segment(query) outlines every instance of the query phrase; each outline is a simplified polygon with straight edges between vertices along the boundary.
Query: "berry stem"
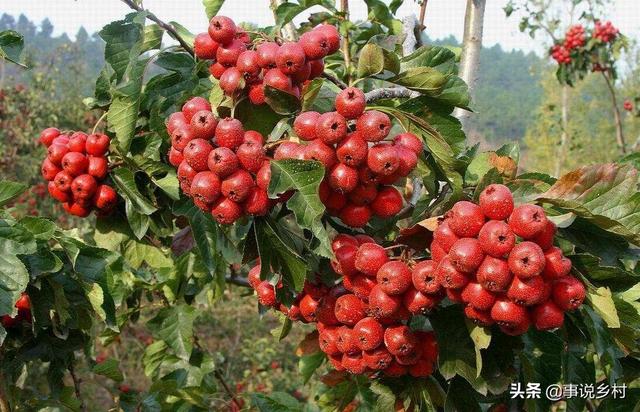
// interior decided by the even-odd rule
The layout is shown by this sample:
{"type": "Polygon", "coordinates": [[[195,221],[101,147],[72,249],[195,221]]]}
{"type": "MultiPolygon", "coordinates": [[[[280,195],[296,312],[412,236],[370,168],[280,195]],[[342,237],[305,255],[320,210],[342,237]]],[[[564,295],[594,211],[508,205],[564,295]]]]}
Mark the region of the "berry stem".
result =
{"type": "Polygon", "coordinates": [[[74,366],[73,368],[73,363],[70,363],[68,367],[69,372],[72,378],[74,386],[75,394],[77,398],[80,403],[81,409],[84,412],[88,411],[87,410],[86,404],[82,398],[80,389],[80,385],[81,381],[77,376],[75,373],[74,366]]]}
{"type": "Polygon", "coordinates": [[[322,77],[330,81],[342,89],[347,89],[348,85],[336,77],[328,73],[324,72],[322,75],[322,77]]]}
{"type": "Polygon", "coordinates": [[[391,88],[382,88],[371,91],[365,94],[366,101],[369,103],[379,100],[383,99],[400,98],[413,98],[421,96],[419,92],[412,91],[403,87],[395,87],[391,88]]]}
{"type": "Polygon", "coordinates": [[[161,20],[152,13],[138,5],[134,1],[130,0],[120,0],[132,9],[138,11],[138,12],[145,11],[148,13],[147,18],[153,21],[170,34],[170,36],[180,43],[181,46],[190,54],[194,57],[194,51],[190,44],[184,39],[178,33],[173,26],[161,20]]]}
{"type": "Polygon", "coordinates": [[[95,134],[97,129],[97,128],[107,116],[108,115],[108,111],[105,111],[102,115],[97,121],[94,126],[91,134],[95,134]]]}
{"type": "Polygon", "coordinates": [[[242,407],[238,401],[236,397],[224,379],[223,375],[222,374],[219,369],[215,368],[214,373],[215,377],[217,378],[223,387],[225,391],[231,398],[233,403],[237,406],[239,410],[243,408],[242,407]]]}

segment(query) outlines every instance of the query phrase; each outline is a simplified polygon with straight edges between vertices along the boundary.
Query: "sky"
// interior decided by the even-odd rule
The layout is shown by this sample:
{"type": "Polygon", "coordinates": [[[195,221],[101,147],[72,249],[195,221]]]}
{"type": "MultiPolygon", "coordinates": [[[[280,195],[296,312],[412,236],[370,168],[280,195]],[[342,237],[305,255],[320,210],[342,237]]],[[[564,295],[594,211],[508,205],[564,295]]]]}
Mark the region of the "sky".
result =
{"type": "MultiPolygon", "coordinates": [[[[68,33],[72,38],[82,25],[90,33],[98,32],[108,22],[119,19],[128,12],[128,8],[119,0],[0,0],[0,13],[5,12],[16,17],[23,12],[29,19],[38,23],[48,17],[55,27],[54,34],[68,33]]],[[[506,50],[517,49],[528,51],[541,51],[542,47],[527,35],[518,31],[518,18],[507,19],[502,9],[508,0],[488,0],[485,15],[484,45],[488,47],[499,44],[506,50]]],[[[452,35],[459,39],[462,35],[466,0],[429,0],[425,23],[426,31],[430,38],[437,39],[452,35]]],[[[206,31],[207,22],[201,0],[144,0],[144,6],[165,21],[177,21],[195,33],[206,31]]],[[[263,26],[274,24],[268,0],[226,0],[219,14],[229,16],[238,21],[248,21],[263,26]]],[[[613,0],[614,5],[606,13],[605,20],[610,19],[628,36],[640,40],[640,0],[613,0]]],[[[350,0],[352,19],[364,19],[367,13],[364,0],[350,0]]],[[[412,14],[418,14],[419,6],[414,0],[406,0],[396,15],[400,18],[412,14]]],[[[299,16],[297,21],[303,20],[306,16],[299,16]]]]}

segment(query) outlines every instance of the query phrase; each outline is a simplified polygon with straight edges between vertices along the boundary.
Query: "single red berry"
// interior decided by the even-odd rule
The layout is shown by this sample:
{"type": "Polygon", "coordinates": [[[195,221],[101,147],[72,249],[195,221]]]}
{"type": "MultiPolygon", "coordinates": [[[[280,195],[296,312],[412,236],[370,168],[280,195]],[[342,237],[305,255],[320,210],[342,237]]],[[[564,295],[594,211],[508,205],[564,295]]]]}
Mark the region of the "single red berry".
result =
{"type": "Polygon", "coordinates": [[[336,327],[326,327],[322,330],[320,330],[319,337],[319,345],[321,350],[325,353],[329,355],[338,355],[341,353],[338,348],[337,345],[339,329],[336,327]]]}
{"type": "Polygon", "coordinates": [[[328,44],[328,54],[332,54],[338,51],[340,48],[341,41],[339,32],[335,26],[328,24],[322,24],[315,27],[314,30],[323,33],[326,37],[328,44]]]}
{"type": "Polygon", "coordinates": [[[351,227],[357,228],[364,227],[368,223],[371,218],[371,210],[367,205],[360,206],[349,204],[351,205],[347,205],[340,210],[339,216],[343,223],[351,227]]]}
{"type": "Polygon", "coordinates": [[[480,242],[474,238],[461,238],[451,248],[448,255],[452,265],[460,272],[469,273],[474,273],[483,261],[484,256],[480,242]]]}
{"type": "Polygon", "coordinates": [[[553,330],[562,327],[564,320],[564,311],[557,306],[553,301],[549,300],[535,307],[531,312],[532,321],[535,327],[539,330],[553,330]]]}
{"type": "Polygon", "coordinates": [[[501,326],[509,328],[515,328],[528,320],[528,316],[526,308],[508,300],[504,299],[497,299],[490,312],[493,320],[501,326]]]}
{"type": "Polygon", "coordinates": [[[442,287],[448,289],[461,289],[466,286],[470,279],[463,273],[457,270],[447,255],[440,262],[436,270],[436,275],[439,282],[442,287]]]}
{"type": "Polygon", "coordinates": [[[354,274],[358,271],[355,266],[356,258],[358,247],[350,244],[346,244],[335,250],[335,252],[338,270],[336,272],[343,275],[350,275],[354,274]]]}
{"type": "Polygon", "coordinates": [[[209,71],[211,75],[215,78],[219,80],[227,69],[228,68],[220,63],[217,62],[209,66],[209,71]]]}
{"type": "Polygon", "coordinates": [[[184,159],[195,171],[199,172],[208,170],[208,158],[210,153],[213,149],[212,145],[207,140],[201,139],[192,139],[183,150],[184,159]]]}
{"type": "Polygon", "coordinates": [[[486,311],[490,310],[495,302],[496,298],[494,294],[487,290],[479,283],[471,282],[463,290],[461,297],[464,303],[465,303],[477,310],[482,311],[486,311]]]}
{"type": "Polygon", "coordinates": [[[264,42],[259,45],[256,49],[258,56],[258,63],[262,69],[271,69],[276,68],[276,55],[280,47],[277,43],[273,42],[264,42]]]}
{"type": "Polygon", "coordinates": [[[194,115],[200,111],[204,110],[211,112],[212,110],[210,103],[206,99],[202,97],[193,97],[185,103],[182,107],[182,112],[184,115],[186,123],[190,123],[194,115]]]}
{"type": "Polygon", "coordinates": [[[393,141],[395,145],[399,146],[403,146],[409,149],[419,156],[423,151],[424,146],[423,141],[414,134],[413,133],[405,132],[394,137],[393,141]]]}
{"type": "Polygon", "coordinates": [[[31,306],[30,300],[28,295],[26,293],[22,293],[20,297],[16,302],[14,306],[20,311],[25,311],[30,310],[31,306]]]}
{"type": "Polygon", "coordinates": [[[303,49],[307,59],[310,60],[321,59],[328,55],[330,50],[329,47],[329,43],[326,35],[320,31],[313,30],[303,34],[299,40],[299,44],[303,49]]]}
{"type": "Polygon", "coordinates": [[[536,244],[530,241],[526,241],[515,245],[509,255],[508,260],[509,268],[514,274],[522,279],[526,279],[540,275],[545,266],[545,257],[541,248],[536,244]]]}
{"type": "Polygon", "coordinates": [[[511,214],[514,207],[514,203],[512,194],[508,187],[500,184],[491,184],[482,191],[479,198],[480,207],[485,216],[490,219],[497,220],[506,220],[511,214]]]}
{"type": "Polygon", "coordinates": [[[372,316],[378,319],[385,318],[389,318],[399,311],[402,306],[401,296],[391,295],[386,294],[381,288],[380,285],[376,285],[371,291],[369,298],[369,309],[371,316],[372,316]]]}
{"type": "Polygon", "coordinates": [[[269,282],[265,280],[260,282],[256,288],[256,292],[257,294],[259,303],[264,306],[275,306],[277,303],[277,301],[274,287],[269,282]]]}
{"type": "Polygon", "coordinates": [[[354,326],[355,324],[366,316],[367,305],[361,300],[353,294],[347,294],[342,296],[341,296],[336,300],[335,309],[335,316],[339,322],[345,325],[354,326]]]}
{"type": "Polygon", "coordinates": [[[411,353],[419,345],[416,337],[407,326],[403,325],[386,328],[384,335],[384,344],[391,354],[397,356],[405,356],[411,353]]]}
{"type": "Polygon", "coordinates": [[[171,135],[172,147],[177,150],[182,152],[187,145],[191,140],[195,139],[195,134],[193,130],[190,125],[184,125],[176,128],[171,135]]]}
{"type": "Polygon", "coordinates": [[[231,175],[221,182],[221,190],[223,195],[233,201],[238,203],[244,201],[247,197],[251,189],[255,184],[249,172],[243,169],[239,169],[231,175]]]}
{"type": "Polygon", "coordinates": [[[211,60],[216,58],[216,54],[219,44],[211,38],[211,36],[207,33],[201,33],[195,36],[194,43],[194,51],[196,56],[201,59],[206,60],[211,60]]]}
{"type": "Polygon", "coordinates": [[[54,139],[60,136],[60,131],[56,128],[47,128],[41,132],[39,139],[40,140],[38,141],[47,147],[51,145],[54,139]]]}
{"type": "Polygon", "coordinates": [[[236,26],[234,22],[231,18],[223,16],[216,16],[211,19],[208,30],[211,39],[221,44],[227,44],[234,40],[237,30],[236,26]]]}
{"type": "Polygon", "coordinates": [[[389,261],[387,251],[381,246],[375,243],[366,243],[359,246],[356,256],[355,267],[364,274],[370,276],[375,277],[382,266],[389,261]]]}
{"type": "Polygon", "coordinates": [[[88,160],[87,173],[92,176],[99,180],[103,180],[107,176],[108,170],[108,162],[106,158],[102,157],[95,157],[91,156],[88,160]]]}
{"type": "Polygon", "coordinates": [[[491,256],[499,258],[505,256],[512,250],[515,245],[516,240],[515,235],[510,228],[509,225],[502,221],[490,220],[483,226],[478,235],[478,240],[482,248],[483,252],[491,256]]]}
{"type": "Polygon", "coordinates": [[[251,268],[249,272],[247,277],[248,281],[251,286],[251,287],[255,289],[259,284],[261,281],[260,275],[261,269],[261,265],[258,263],[257,265],[251,268]]]}
{"type": "Polygon", "coordinates": [[[109,148],[110,141],[109,137],[103,134],[92,134],[87,137],[85,145],[86,153],[92,156],[104,156],[109,148]]]}
{"type": "Polygon", "coordinates": [[[254,83],[249,86],[249,91],[248,95],[250,100],[252,104],[257,105],[261,105],[265,103],[264,84],[261,82],[257,83],[254,83]]]}
{"type": "Polygon", "coordinates": [[[328,113],[321,114],[317,120],[315,132],[316,136],[324,142],[328,144],[333,144],[341,142],[347,135],[347,125],[346,120],[343,116],[336,112],[328,112],[328,113]]]}
{"type": "Polygon", "coordinates": [[[418,162],[418,158],[416,154],[408,148],[400,145],[394,145],[399,161],[399,165],[396,174],[401,177],[405,177],[409,175],[416,167],[418,162]]]}
{"type": "Polygon", "coordinates": [[[375,319],[371,317],[365,317],[356,323],[353,329],[356,336],[359,348],[364,351],[369,351],[375,349],[383,343],[384,329],[382,325],[375,319]]]}
{"type": "Polygon", "coordinates": [[[363,113],[357,120],[356,128],[365,140],[373,142],[377,142],[382,140],[388,136],[391,128],[391,122],[388,116],[381,112],[375,110],[371,110],[363,113]]]}
{"type": "Polygon", "coordinates": [[[111,186],[107,185],[99,185],[93,198],[93,203],[95,207],[101,210],[110,210],[114,208],[117,203],[117,193],[111,186]]]}
{"type": "Polygon", "coordinates": [[[335,152],[333,148],[324,143],[319,139],[315,139],[317,140],[312,141],[306,146],[304,148],[304,158],[307,160],[313,160],[321,162],[324,166],[326,170],[329,170],[336,164],[337,160],[335,152]]]}
{"type": "Polygon", "coordinates": [[[71,184],[74,178],[74,177],[65,171],[60,171],[62,172],[57,173],[53,181],[57,189],[63,192],[69,192],[71,189],[71,184]]]}
{"type": "Polygon", "coordinates": [[[347,234],[340,233],[335,236],[332,242],[332,250],[335,252],[343,246],[347,245],[351,245],[357,248],[359,247],[358,240],[353,236],[347,234]]]}
{"type": "Polygon", "coordinates": [[[47,152],[48,152],[47,159],[58,167],[60,167],[63,158],[68,152],[69,154],[68,146],[60,144],[53,143],[52,145],[48,147],[47,152]]]}
{"type": "Polygon", "coordinates": [[[244,88],[246,84],[242,72],[233,66],[228,68],[227,68],[220,78],[219,83],[220,88],[224,91],[226,95],[231,96],[238,91],[244,88]]]}
{"type": "Polygon", "coordinates": [[[306,294],[301,300],[299,304],[301,314],[303,318],[308,322],[315,322],[317,319],[316,315],[316,311],[318,306],[318,299],[311,296],[312,295],[306,294]]]}
{"type": "MultiPolygon", "coordinates": [[[[377,348],[370,350],[364,351],[362,355],[363,356],[363,360],[368,368],[375,371],[379,371],[387,369],[393,360],[394,358],[384,346],[378,346],[377,348]]],[[[382,340],[382,331],[381,333],[381,342],[382,340]]]]}
{"type": "Polygon", "coordinates": [[[525,204],[515,208],[512,213],[509,219],[509,226],[515,234],[525,239],[529,239],[533,238],[542,232],[546,228],[547,220],[544,210],[538,206],[529,204],[525,204]]]}
{"type": "Polygon", "coordinates": [[[434,294],[439,292],[441,288],[436,275],[437,263],[431,260],[426,260],[418,263],[413,267],[412,274],[412,282],[415,288],[422,293],[427,294],[434,294]]]}
{"type": "Polygon", "coordinates": [[[177,173],[178,179],[180,183],[182,191],[189,196],[191,184],[193,179],[197,173],[185,160],[178,166],[177,173]]]}
{"type": "Polygon", "coordinates": [[[65,171],[72,176],[78,176],[87,172],[89,161],[85,155],[81,153],[75,152],[69,152],[65,154],[61,161],[61,165],[64,171],[65,171]]]}
{"type": "Polygon", "coordinates": [[[373,287],[377,284],[374,279],[365,276],[361,274],[357,274],[353,275],[345,275],[343,278],[343,284],[346,289],[350,291],[360,299],[364,300],[364,301],[368,300],[370,294],[373,287]]]}
{"type": "Polygon", "coordinates": [[[385,144],[377,144],[370,148],[367,155],[367,165],[374,173],[385,176],[391,175],[398,170],[400,163],[398,152],[396,147],[392,145],[384,143],[385,144]]]}
{"type": "Polygon", "coordinates": [[[253,143],[242,143],[236,151],[237,158],[244,169],[252,173],[256,173],[260,169],[265,158],[265,151],[262,145],[258,145],[253,143]]]}
{"type": "Polygon", "coordinates": [[[73,203],[63,203],[63,209],[68,213],[75,216],[83,218],[89,216],[91,211],[89,207],[85,207],[79,203],[75,202],[73,203]]]}
{"type": "Polygon", "coordinates": [[[309,77],[310,79],[314,79],[321,76],[323,74],[324,70],[324,61],[320,59],[316,60],[312,60],[308,61],[310,68],[310,72],[309,77]]]}
{"type": "Polygon", "coordinates": [[[294,121],[293,126],[294,131],[299,138],[306,141],[311,141],[316,139],[316,125],[320,116],[319,112],[311,111],[307,111],[299,114],[294,121]]]}
{"type": "Polygon", "coordinates": [[[397,378],[406,375],[408,372],[409,367],[404,365],[402,365],[399,363],[394,359],[390,364],[384,371],[384,375],[391,378],[397,378]]]}
{"type": "Polygon", "coordinates": [[[256,182],[257,186],[264,190],[268,190],[270,182],[271,176],[271,167],[269,161],[264,161],[261,167],[256,174],[256,182]]]}
{"type": "Polygon", "coordinates": [[[234,150],[243,143],[245,132],[241,122],[237,119],[231,118],[228,117],[219,121],[215,131],[216,144],[220,147],[225,147],[234,150]]]}
{"type": "Polygon", "coordinates": [[[357,131],[349,134],[337,147],[336,152],[337,157],[340,162],[351,167],[358,167],[367,159],[368,147],[367,143],[357,131]]]}
{"type": "Polygon", "coordinates": [[[366,370],[366,366],[362,358],[362,353],[356,353],[354,354],[343,354],[342,359],[342,365],[345,369],[347,371],[351,373],[356,375],[363,374],[366,370]]]}
{"type": "Polygon", "coordinates": [[[563,310],[574,310],[581,306],[585,298],[586,291],[584,285],[577,279],[567,275],[566,277],[559,279],[554,285],[552,290],[553,300],[557,306],[563,310]]]}
{"type": "Polygon", "coordinates": [[[363,91],[354,87],[348,87],[340,92],[336,97],[335,102],[336,111],[347,119],[356,119],[361,116],[364,112],[366,104],[366,99],[363,91]]]}
{"type": "Polygon", "coordinates": [[[358,340],[356,334],[353,329],[346,326],[341,326],[343,327],[339,327],[337,340],[336,345],[338,349],[341,353],[345,353],[350,354],[360,353],[361,351],[358,345],[358,340]]]}
{"type": "Polygon", "coordinates": [[[348,193],[354,190],[358,184],[358,174],[357,170],[341,163],[335,166],[331,171],[329,177],[329,185],[334,190],[341,193],[348,193]]]}
{"type": "Polygon", "coordinates": [[[208,140],[212,139],[215,135],[215,132],[218,122],[214,115],[211,111],[203,110],[194,114],[191,120],[191,128],[193,132],[193,135],[197,138],[208,140]]]}
{"type": "Polygon", "coordinates": [[[565,257],[561,249],[556,247],[552,247],[545,252],[545,266],[542,273],[542,275],[546,281],[552,281],[566,276],[570,273],[572,265],[571,260],[565,257]]]}
{"type": "Polygon", "coordinates": [[[451,247],[458,241],[459,237],[454,233],[449,224],[450,220],[446,219],[439,224],[434,233],[433,237],[435,242],[447,253],[448,253],[451,247]]]}
{"type": "Polygon", "coordinates": [[[88,136],[84,133],[80,132],[74,132],[69,139],[68,146],[69,151],[72,152],[85,153],[86,149],[86,141],[88,136]]]}
{"type": "Polygon", "coordinates": [[[411,286],[403,295],[403,304],[405,308],[415,315],[423,315],[427,313],[431,310],[436,306],[440,299],[435,297],[432,295],[424,294],[411,286]]]}
{"type": "Polygon", "coordinates": [[[495,321],[492,319],[489,311],[480,311],[469,305],[467,305],[464,309],[465,316],[471,320],[475,324],[481,326],[491,326],[495,321]]]}
{"type": "Polygon", "coordinates": [[[97,184],[95,178],[87,174],[84,174],[79,176],[74,179],[71,185],[71,190],[75,199],[90,199],[94,194],[97,188],[97,184]]]}
{"type": "Polygon", "coordinates": [[[235,153],[230,149],[226,147],[218,147],[210,152],[208,156],[207,162],[209,170],[217,174],[220,178],[224,178],[232,174],[238,170],[240,166],[240,163],[235,153]]]}
{"type": "Polygon", "coordinates": [[[303,146],[298,143],[289,141],[285,141],[279,144],[274,154],[274,160],[293,159],[303,159],[305,150],[303,146]]]}
{"type": "Polygon", "coordinates": [[[547,219],[544,229],[538,234],[530,239],[532,241],[540,246],[543,251],[547,251],[549,249],[553,246],[554,238],[557,230],[556,226],[551,220],[547,219]]]}
{"type": "Polygon", "coordinates": [[[250,80],[258,76],[261,70],[260,66],[258,62],[258,55],[256,51],[251,50],[247,50],[239,55],[236,63],[236,67],[242,74],[245,80],[250,80]]]}
{"type": "Polygon", "coordinates": [[[232,200],[227,198],[223,198],[218,200],[214,205],[211,212],[216,221],[221,224],[232,224],[242,216],[243,211],[240,205],[232,200]]]}
{"type": "Polygon", "coordinates": [[[69,201],[71,197],[69,192],[61,191],[61,190],[57,188],[56,184],[52,181],[49,181],[47,187],[48,191],[51,197],[56,200],[60,202],[65,203],[69,201]]]}
{"type": "Polygon", "coordinates": [[[365,166],[359,168],[358,173],[359,180],[361,183],[366,185],[371,184],[375,184],[379,183],[379,176],[376,174],[370,169],[365,165],[365,166]]]}
{"type": "Polygon", "coordinates": [[[243,143],[247,143],[260,146],[263,146],[265,142],[264,136],[260,133],[256,131],[252,130],[247,130],[249,131],[245,131],[243,138],[243,143]]]}
{"type": "Polygon", "coordinates": [[[292,82],[290,77],[278,69],[271,69],[266,72],[263,79],[263,83],[268,86],[272,87],[276,89],[290,93],[292,90],[292,82]]]}
{"type": "Polygon", "coordinates": [[[401,261],[394,260],[386,263],[378,270],[376,278],[379,285],[382,291],[390,295],[400,295],[407,291],[412,285],[412,276],[411,271],[405,263],[401,261]]]}
{"type": "Polygon", "coordinates": [[[515,276],[507,292],[507,297],[517,304],[524,306],[532,306],[542,302],[545,292],[545,282],[541,276],[536,276],[532,278],[521,280],[519,277],[515,276]]]}
{"type": "Polygon", "coordinates": [[[485,222],[485,218],[479,206],[473,203],[466,201],[458,201],[453,207],[450,212],[451,216],[449,220],[449,226],[454,233],[460,237],[476,237],[479,233],[485,222]]]}
{"type": "Polygon", "coordinates": [[[304,50],[300,44],[293,42],[286,42],[281,45],[276,53],[275,59],[276,65],[281,72],[288,75],[293,75],[302,69],[305,64],[306,58],[304,50]]]}
{"type": "Polygon", "coordinates": [[[204,171],[196,174],[191,182],[190,195],[195,199],[197,199],[201,202],[207,204],[212,204],[217,200],[220,194],[221,184],[219,177],[215,173],[208,171],[204,171]]]}
{"type": "Polygon", "coordinates": [[[244,203],[244,209],[247,214],[255,216],[263,216],[268,213],[270,204],[270,200],[266,191],[254,185],[251,189],[244,203]]]}

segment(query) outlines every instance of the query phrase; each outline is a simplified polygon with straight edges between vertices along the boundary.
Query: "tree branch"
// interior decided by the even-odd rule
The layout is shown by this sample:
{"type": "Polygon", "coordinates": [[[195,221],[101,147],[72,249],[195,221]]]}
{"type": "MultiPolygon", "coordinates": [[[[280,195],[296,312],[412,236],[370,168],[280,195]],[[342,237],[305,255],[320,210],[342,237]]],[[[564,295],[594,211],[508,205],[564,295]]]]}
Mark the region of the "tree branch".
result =
{"type": "Polygon", "coordinates": [[[11,410],[6,393],[5,388],[5,382],[4,375],[1,371],[0,374],[0,412],[11,412],[11,410]]]}
{"type": "Polygon", "coordinates": [[[131,0],[120,0],[132,9],[138,11],[145,11],[148,13],[147,18],[153,21],[170,34],[170,36],[176,40],[189,54],[194,55],[194,51],[190,44],[185,41],[177,32],[173,26],[159,19],[159,18],[149,11],[144,9],[131,0]]]}
{"type": "Polygon", "coordinates": [[[626,154],[626,145],[622,127],[622,122],[620,112],[618,107],[616,95],[615,90],[607,72],[603,71],[602,74],[605,80],[608,90],[610,94],[612,106],[614,114],[614,118],[616,130],[616,137],[617,143],[623,155],[626,154]]]}
{"type": "Polygon", "coordinates": [[[232,275],[228,275],[224,277],[227,284],[228,283],[243,287],[252,288],[247,279],[243,277],[239,277],[232,275]]]}
{"type": "MultiPolygon", "coordinates": [[[[348,30],[343,38],[342,43],[342,49],[345,65],[345,71],[347,75],[346,77],[349,78],[349,74],[350,70],[351,62],[350,43],[348,30]]],[[[344,20],[349,20],[349,0],[341,0],[341,6],[340,10],[344,15],[344,20]]]]}
{"type": "Polygon", "coordinates": [[[405,36],[402,45],[403,51],[403,55],[407,56],[415,51],[418,42],[416,34],[416,28],[418,27],[419,23],[414,14],[404,17],[402,20],[402,24],[403,26],[402,31],[405,36]]]}
{"type": "Polygon", "coordinates": [[[422,0],[422,4],[421,4],[419,20],[420,26],[420,31],[423,31],[426,27],[424,24],[425,19],[428,0],[422,0]]]}
{"type": "Polygon", "coordinates": [[[242,410],[242,406],[239,402],[234,394],[229,387],[221,373],[219,369],[216,368],[214,371],[214,374],[223,387],[225,391],[231,398],[233,403],[237,406],[238,410],[242,410]]]}
{"type": "MultiPolygon", "coordinates": [[[[297,37],[296,31],[295,27],[292,22],[290,22],[281,27],[280,32],[281,36],[285,39],[289,41],[295,41],[297,37]]],[[[270,0],[270,5],[274,16],[274,20],[278,21],[277,20],[276,10],[283,2],[283,0],[270,0]]]]}
{"type": "Polygon", "coordinates": [[[74,369],[73,364],[69,364],[68,369],[73,381],[74,386],[75,394],[80,403],[82,411],[87,412],[87,408],[81,395],[80,385],[81,381],[76,375],[74,369]]]}
{"type": "Polygon", "coordinates": [[[365,94],[366,102],[369,103],[382,99],[401,98],[415,98],[421,95],[419,92],[414,91],[401,87],[394,87],[392,88],[382,88],[371,91],[365,94]]]}
{"type": "Polygon", "coordinates": [[[336,77],[328,73],[324,72],[322,75],[323,78],[325,78],[333,83],[342,89],[347,89],[348,85],[336,77]]]}

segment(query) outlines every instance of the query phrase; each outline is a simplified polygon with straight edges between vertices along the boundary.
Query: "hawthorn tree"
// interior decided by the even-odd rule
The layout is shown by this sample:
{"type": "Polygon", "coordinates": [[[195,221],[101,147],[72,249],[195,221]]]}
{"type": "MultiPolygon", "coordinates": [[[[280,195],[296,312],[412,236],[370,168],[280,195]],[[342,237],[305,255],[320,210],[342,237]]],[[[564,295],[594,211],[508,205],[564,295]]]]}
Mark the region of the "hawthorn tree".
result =
{"type": "MultiPolygon", "coordinates": [[[[92,342],[114,343],[125,326],[143,319],[154,340],[146,347],[142,363],[153,385],[139,392],[123,387],[113,396],[121,410],[207,410],[221,406],[212,395],[220,386],[228,393],[231,411],[244,407],[220,376],[215,357],[200,345],[193,326],[205,306],[214,304],[231,284],[245,287],[260,280],[289,308],[308,282],[334,288],[343,281],[331,276],[332,242],[339,235],[367,235],[403,260],[436,258],[432,241],[439,217],[457,215],[457,201],[480,201],[482,191],[493,183],[508,186],[517,204],[536,203],[558,229],[555,244],[572,262],[571,274],[587,290],[583,306],[565,314],[563,326],[549,332],[531,328],[524,334],[471,322],[453,293],[427,313],[413,315],[403,330],[435,337],[439,347],[434,371],[429,377],[362,375],[331,371],[307,406],[285,393],[253,394],[252,405],[259,410],[393,410],[546,410],[556,402],[546,398],[510,399],[511,382],[594,384],[632,384],[639,376],[637,359],[640,318],[637,292],[639,229],[638,171],[633,157],[616,163],[588,165],[557,178],[541,173],[518,174],[519,149],[514,143],[486,152],[466,146],[465,135],[452,111],[472,108],[466,84],[459,76],[455,52],[443,47],[424,45],[412,50],[406,44],[417,44],[413,31],[405,32],[395,14],[402,2],[367,1],[368,21],[350,22],[347,1],[272,2],[276,24],[267,28],[234,29],[223,53],[302,38],[302,34],[335,26],[341,34],[341,44],[324,58],[324,69],[298,88],[288,76],[280,77],[284,87],[260,77],[263,87],[251,95],[256,79],[229,63],[216,73],[212,60],[195,57],[201,44],[224,37],[225,22],[199,39],[176,22],[163,22],[135,1],[124,0],[133,12],[105,26],[99,33],[105,44],[105,66],[96,80],[95,94],[85,100],[88,107],[105,113],[90,133],[105,133],[110,139],[108,180],[121,199],[110,217],[97,217],[93,231],[81,238],[75,231],[63,231],[46,217],[13,218],[11,209],[2,210],[0,237],[4,249],[0,264],[0,314],[6,317],[0,332],[0,410],[52,408],[86,410],[76,366],[81,356],[95,373],[120,383],[123,378],[115,359],[96,359],[92,342]],[[374,216],[355,224],[322,194],[326,163],[305,155],[277,156],[305,140],[294,122],[304,112],[332,113],[336,96],[352,85],[363,91],[368,110],[388,115],[385,133],[411,133],[419,139],[412,174],[390,181],[402,195],[402,209],[384,218],[374,216]],[[264,136],[270,182],[266,187],[270,208],[243,216],[239,213],[223,225],[217,208],[190,191],[170,155],[182,136],[171,131],[171,115],[192,117],[204,108],[221,119],[218,124],[238,124],[264,136]],[[23,383],[45,370],[50,387],[35,394],[23,383]],[[322,7],[299,27],[291,25],[294,18],[314,6],[322,7]],[[17,304],[25,292],[31,302],[29,311],[17,304]],[[177,45],[163,46],[169,36],[177,45]],[[259,258],[261,268],[250,273],[259,258]]],[[[625,399],[565,399],[567,410],[632,410],[640,398],[639,389],[629,387],[625,399]]],[[[300,346],[299,372],[306,383],[328,359],[313,331],[300,346]]],[[[7,60],[20,63],[21,36],[15,32],[0,33],[0,55],[7,60]]],[[[26,188],[20,183],[4,181],[0,185],[0,206],[6,205],[26,188]]],[[[222,6],[222,0],[204,0],[203,32],[222,6]]],[[[290,318],[282,316],[281,340],[294,327],[290,318]]],[[[238,191],[221,189],[227,199],[238,198],[238,191]]],[[[273,296],[259,293],[262,303],[274,304],[273,296]]],[[[186,146],[172,156],[187,156],[186,146]]]]}

